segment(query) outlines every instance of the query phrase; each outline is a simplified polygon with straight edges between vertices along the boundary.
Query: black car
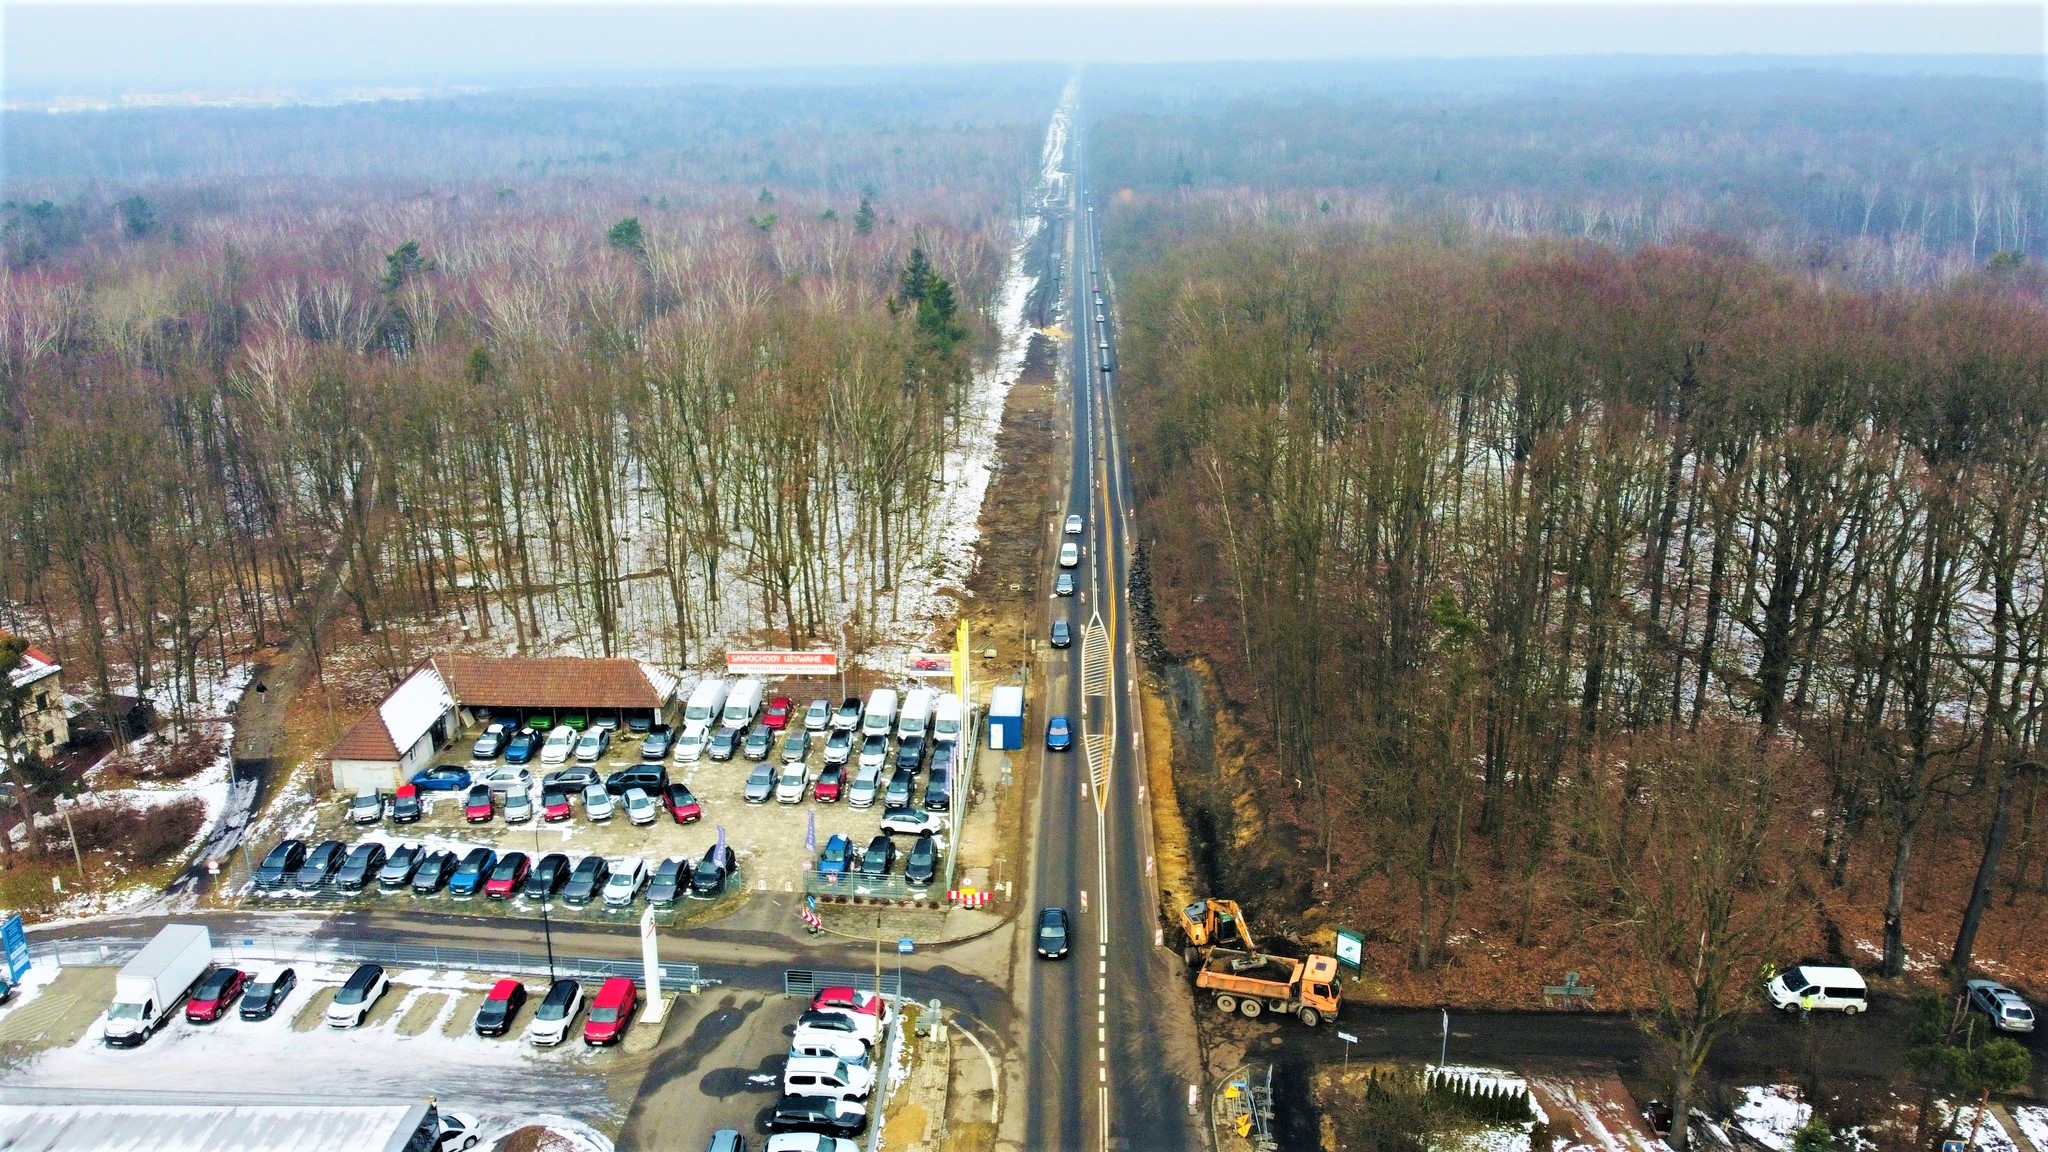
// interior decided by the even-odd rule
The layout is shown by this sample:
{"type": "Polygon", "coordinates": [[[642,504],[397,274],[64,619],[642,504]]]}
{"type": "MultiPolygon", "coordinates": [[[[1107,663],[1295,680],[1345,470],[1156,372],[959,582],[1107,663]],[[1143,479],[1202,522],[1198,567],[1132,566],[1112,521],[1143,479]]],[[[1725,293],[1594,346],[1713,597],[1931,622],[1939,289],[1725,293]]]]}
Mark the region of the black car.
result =
{"type": "Polygon", "coordinates": [[[424,849],[419,844],[404,844],[391,851],[378,875],[378,887],[387,890],[399,890],[409,886],[418,870],[425,855],[424,849]]]}
{"type": "Polygon", "coordinates": [[[424,857],[414,875],[410,890],[416,895],[430,895],[438,892],[448,884],[456,866],[456,859],[451,851],[442,850],[433,852],[424,857]]]}
{"type": "Polygon", "coordinates": [[[887,834],[876,834],[862,855],[858,871],[859,875],[869,878],[878,878],[886,876],[894,863],[895,851],[893,840],[887,834]]]}
{"type": "Polygon", "coordinates": [[[406,824],[420,821],[425,811],[416,788],[408,788],[404,793],[394,798],[391,811],[394,824],[406,824]]]}
{"type": "Polygon", "coordinates": [[[496,861],[496,854],[492,849],[479,847],[471,850],[464,856],[449,882],[450,894],[456,896],[472,896],[479,893],[496,861]]]}
{"type": "Polygon", "coordinates": [[[274,890],[286,887],[304,862],[307,850],[304,842],[293,837],[278,842],[265,856],[255,871],[253,879],[254,886],[260,890],[274,890]]]}
{"type": "Polygon", "coordinates": [[[523,886],[523,895],[529,899],[546,899],[558,892],[568,880],[570,873],[569,857],[558,852],[544,855],[528,874],[523,886]]]}
{"type": "Polygon", "coordinates": [[[918,836],[906,860],[905,877],[907,884],[920,887],[927,887],[935,880],[937,857],[936,838],[928,832],[918,836]]]}
{"type": "Polygon", "coordinates": [[[925,746],[924,738],[920,736],[911,736],[900,741],[895,758],[895,766],[899,769],[916,772],[923,766],[925,746]]]}
{"type": "Polygon", "coordinates": [[[334,886],[341,891],[358,892],[368,887],[378,876],[385,862],[387,853],[383,844],[372,841],[359,844],[347,856],[334,878],[334,886]]]}
{"type": "Polygon", "coordinates": [[[296,974],[292,968],[286,967],[273,974],[268,979],[249,984],[242,998],[238,1014],[245,1020],[263,1020],[273,1015],[289,996],[296,984],[296,974]]]}
{"type": "Polygon", "coordinates": [[[523,984],[515,980],[507,979],[498,983],[479,1007],[474,1022],[474,1031],[480,1036],[492,1037],[504,1035],[510,1028],[527,999],[527,993],[523,984]]]}
{"type": "Polygon", "coordinates": [[[626,768],[613,773],[604,780],[606,791],[615,797],[622,796],[629,789],[638,788],[652,796],[660,796],[668,786],[668,776],[665,766],[654,764],[643,764],[626,768]]]}
{"type": "Polygon", "coordinates": [[[713,734],[708,744],[708,756],[714,761],[731,761],[746,738],[747,728],[720,727],[713,734]]]}
{"type": "Polygon", "coordinates": [[[589,855],[579,861],[562,891],[562,898],[565,903],[578,906],[589,904],[598,897],[609,878],[609,864],[603,856],[589,855]]]}
{"type": "Polygon", "coordinates": [[[314,891],[327,886],[344,861],[347,847],[337,840],[328,840],[321,843],[306,854],[303,864],[297,869],[293,879],[295,887],[304,891],[314,891]]]}
{"type": "Polygon", "coordinates": [[[1062,649],[1070,647],[1071,643],[1071,633],[1069,623],[1065,618],[1059,618],[1052,621],[1050,632],[1050,643],[1053,648],[1062,649]]]}
{"type": "Polygon", "coordinates": [[[669,907],[676,903],[691,878],[691,861],[685,857],[671,857],[661,862],[647,889],[646,898],[648,905],[656,907],[669,907]]]}
{"type": "Polygon", "coordinates": [[[779,1100],[769,1117],[767,1128],[772,1133],[795,1132],[813,1132],[844,1137],[856,1135],[865,1129],[867,1121],[865,1109],[860,1104],[831,1097],[785,1095],[779,1100]]]}
{"type": "Polygon", "coordinates": [[[707,853],[698,863],[690,876],[689,896],[698,899],[714,899],[723,894],[727,882],[736,867],[736,855],[728,845],[721,858],[715,848],[707,853]]]}
{"type": "Polygon", "coordinates": [[[1038,920],[1036,948],[1040,956],[1049,959],[1063,958],[1067,953],[1069,942],[1069,921],[1065,909],[1056,906],[1043,909],[1038,920]]]}
{"type": "Polygon", "coordinates": [[[642,762],[657,763],[665,759],[672,747],[674,736],[673,729],[666,725],[658,725],[647,729],[641,748],[641,758],[642,762]]]}
{"type": "Polygon", "coordinates": [[[897,768],[892,775],[883,795],[884,807],[906,807],[910,805],[915,787],[915,775],[910,769],[897,768]]]}
{"type": "Polygon", "coordinates": [[[934,768],[926,787],[924,798],[924,807],[929,811],[944,812],[950,808],[950,771],[943,768],[934,768]]]}
{"type": "Polygon", "coordinates": [[[543,778],[543,787],[560,789],[574,795],[591,785],[600,782],[601,776],[596,767],[589,765],[576,765],[548,773],[543,778]]]}

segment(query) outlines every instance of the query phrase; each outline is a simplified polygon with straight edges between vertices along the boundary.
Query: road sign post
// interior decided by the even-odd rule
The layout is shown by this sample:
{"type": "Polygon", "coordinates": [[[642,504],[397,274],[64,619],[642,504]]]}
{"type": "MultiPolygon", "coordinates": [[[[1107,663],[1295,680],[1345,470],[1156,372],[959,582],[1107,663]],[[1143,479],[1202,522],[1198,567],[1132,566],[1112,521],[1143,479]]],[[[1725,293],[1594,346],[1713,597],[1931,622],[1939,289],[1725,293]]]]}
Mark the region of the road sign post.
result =
{"type": "Polygon", "coordinates": [[[1335,931],[1335,957],[1340,964],[1349,967],[1355,972],[1362,972],[1363,934],[1347,927],[1338,927],[1335,931]]]}
{"type": "Polygon", "coordinates": [[[1348,1071],[1348,1059],[1352,1046],[1358,1042],[1358,1036],[1340,1030],[1336,1034],[1338,1039],[1345,1044],[1345,1055],[1343,1063],[1344,1069],[1348,1071]]]}

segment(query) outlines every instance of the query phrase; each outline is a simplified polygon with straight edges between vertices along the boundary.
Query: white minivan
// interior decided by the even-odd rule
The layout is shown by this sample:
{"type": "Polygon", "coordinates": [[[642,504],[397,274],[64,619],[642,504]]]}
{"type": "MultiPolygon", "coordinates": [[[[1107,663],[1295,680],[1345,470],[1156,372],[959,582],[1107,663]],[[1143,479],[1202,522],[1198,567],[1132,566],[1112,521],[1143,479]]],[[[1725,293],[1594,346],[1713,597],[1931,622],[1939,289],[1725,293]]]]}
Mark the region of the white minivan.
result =
{"type": "Polygon", "coordinates": [[[713,677],[699,682],[692,691],[686,703],[683,719],[683,726],[707,729],[720,719],[727,700],[728,684],[724,679],[713,677]]]}
{"type": "Polygon", "coordinates": [[[937,697],[933,708],[932,741],[937,744],[951,744],[958,741],[962,724],[962,712],[960,696],[951,692],[944,692],[937,697]]]}
{"type": "Polygon", "coordinates": [[[930,689],[916,688],[906,692],[896,727],[898,741],[914,737],[926,737],[929,732],[934,694],[930,689]]]}
{"type": "Polygon", "coordinates": [[[1789,1011],[1803,1009],[1840,1011],[1852,1015],[1863,1011],[1867,1005],[1867,987],[1861,974],[1848,967],[1800,965],[1781,973],[1767,985],[1767,994],[1774,1007],[1789,1011]]]}
{"type": "Polygon", "coordinates": [[[863,716],[862,729],[863,735],[876,735],[888,737],[895,725],[898,702],[898,694],[894,688],[878,688],[870,694],[863,716]]]}
{"type": "Polygon", "coordinates": [[[751,725],[759,713],[762,704],[764,684],[761,680],[744,677],[733,684],[727,695],[721,721],[723,726],[729,728],[739,728],[751,725]]]}
{"type": "Polygon", "coordinates": [[[858,1100],[868,1096],[873,1083],[873,1074],[870,1068],[829,1057],[804,1057],[787,1058],[783,1081],[784,1094],[858,1100]]]}

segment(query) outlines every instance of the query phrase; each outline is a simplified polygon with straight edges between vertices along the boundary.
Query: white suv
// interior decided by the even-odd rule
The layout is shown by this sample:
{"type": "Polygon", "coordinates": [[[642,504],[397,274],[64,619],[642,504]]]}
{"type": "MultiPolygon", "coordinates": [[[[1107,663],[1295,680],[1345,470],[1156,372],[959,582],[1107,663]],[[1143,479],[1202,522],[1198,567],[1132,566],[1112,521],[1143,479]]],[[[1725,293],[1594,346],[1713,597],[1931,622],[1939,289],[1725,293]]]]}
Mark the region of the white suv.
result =
{"type": "Polygon", "coordinates": [[[709,737],[707,725],[693,724],[685,727],[676,740],[674,751],[675,759],[680,762],[693,763],[702,759],[709,737]]]}

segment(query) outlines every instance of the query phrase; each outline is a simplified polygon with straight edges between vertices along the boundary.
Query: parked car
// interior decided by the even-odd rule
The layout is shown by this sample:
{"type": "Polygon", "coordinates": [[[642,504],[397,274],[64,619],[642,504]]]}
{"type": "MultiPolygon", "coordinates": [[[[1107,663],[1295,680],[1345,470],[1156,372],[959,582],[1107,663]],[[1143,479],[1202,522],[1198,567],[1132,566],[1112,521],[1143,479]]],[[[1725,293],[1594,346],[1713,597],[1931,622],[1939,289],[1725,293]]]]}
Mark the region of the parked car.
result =
{"type": "Polygon", "coordinates": [[[1808,1009],[1842,1011],[1846,1016],[1861,1013],[1867,1006],[1867,986],[1861,974],[1849,967],[1818,965],[1799,965],[1781,972],[1766,985],[1766,996],[1774,1007],[1788,1012],[1808,1009]]]}
{"type": "Polygon", "coordinates": [[[556,716],[552,710],[542,709],[526,713],[522,722],[523,728],[540,734],[550,733],[557,725],[556,716]]]}
{"type": "Polygon", "coordinates": [[[433,851],[424,857],[414,875],[410,888],[414,895],[431,895],[438,892],[449,883],[457,863],[455,856],[450,850],[433,851]]]}
{"type": "Polygon", "coordinates": [[[1052,647],[1058,649],[1064,649],[1071,646],[1071,633],[1068,620],[1064,617],[1056,618],[1051,622],[1050,635],[1050,642],[1052,647]]]}
{"type": "Polygon", "coordinates": [[[905,768],[896,768],[892,774],[883,795],[884,808],[909,806],[913,798],[915,786],[915,776],[911,769],[905,768]]]}
{"type": "Polygon", "coordinates": [[[605,980],[592,1000],[585,1022],[584,1041],[589,1047],[615,1044],[622,1036],[638,1006],[638,990],[632,980],[624,977],[612,977],[605,980]]]}
{"type": "Polygon", "coordinates": [[[516,979],[506,978],[495,983],[478,1009],[473,1025],[476,1035],[490,1037],[501,1036],[510,1031],[518,1012],[527,999],[527,992],[522,982],[516,979]]]}
{"type": "Polygon", "coordinates": [[[844,1100],[863,1100],[871,1093],[874,1077],[871,1069],[831,1057],[794,1057],[786,1060],[783,1078],[784,1092],[791,1094],[835,1097],[844,1100]]]}
{"type": "Polygon", "coordinates": [[[609,792],[601,784],[592,784],[583,791],[584,812],[587,820],[594,822],[608,821],[614,813],[614,804],[609,792]]]}
{"type": "Polygon", "coordinates": [[[752,770],[743,788],[743,800],[749,804],[761,804],[767,802],[773,792],[775,784],[775,769],[764,762],[752,770]]]}
{"type": "Polygon", "coordinates": [[[373,841],[367,841],[356,845],[347,855],[342,865],[335,874],[334,885],[338,890],[352,892],[362,891],[375,881],[385,862],[387,851],[383,844],[373,841]]]}
{"type": "Polygon", "coordinates": [[[488,785],[480,783],[472,786],[466,794],[464,802],[464,820],[469,823],[487,823],[495,813],[493,793],[488,785]]]}
{"type": "Polygon", "coordinates": [[[666,725],[658,725],[648,729],[641,745],[640,758],[644,763],[659,763],[665,759],[672,745],[674,736],[673,729],[666,725]]]}
{"type": "Polygon", "coordinates": [[[1039,955],[1047,959],[1059,959],[1067,955],[1069,943],[1069,924],[1067,914],[1063,907],[1052,906],[1042,910],[1038,918],[1036,948],[1039,955]]]}
{"type": "Polygon", "coordinates": [[[593,715],[590,726],[607,730],[616,733],[620,726],[619,716],[615,712],[593,715]]]}
{"type": "Polygon", "coordinates": [[[382,790],[375,788],[359,789],[350,801],[348,818],[351,823],[362,825],[381,823],[385,812],[385,800],[382,790]]]}
{"type": "Polygon", "coordinates": [[[652,907],[671,907],[680,899],[688,882],[688,875],[691,863],[687,857],[670,857],[663,860],[654,872],[649,882],[646,894],[646,902],[652,907]]]}
{"type": "Polygon", "coordinates": [[[565,763],[573,756],[578,736],[577,730],[565,725],[554,727],[549,733],[542,747],[540,759],[544,765],[553,765],[565,763]]]}
{"type": "Polygon", "coordinates": [[[284,967],[248,985],[243,995],[239,1014],[242,1019],[252,1021],[268,1019],[282,1006],[296,986],[295,969],[284,967]]]}
{"type": "Polygon", "coordinates": [[[1073,572],[1063,571],[1057,574],[1054,583],[1054,592],[1056,596],[1065,597],[1070,597],[1074,595],[1076,590],[1076,582],[1073,572]]]}
{"type": "Polygon", "coordinates": [[[937,863],[937,843],[933,833],[926,832],[918,836],[906,859],[904,876],[907,883],[916,887],[928,887],[935,880],[937,863]]]}
{"type": "Polygon", "coordinates": [[[544,788],[542,795],[541,814],[544,822],[557,823],[569,820],[574,812],[569,792],[559,788],[544,788]]]}
{"type": "Polygon", "coordinates": [[[627,717],[626,725],[628,732],[644,736],[657,726],[652,716],[645,712],[636,712],[627,717]]]}
{"type": "Polygon", "coordinates": [[[793,1037],[788,1056],[826,1056],[871,1066],[872,1062],[866,1045],[852,1035],[811,1030],[793,1037]]]}
{"type": "Polygon", "coordinates": [[[449,893],[454,896],[474,896],[481,890],[496,862],[496,853],[491,849],[478,846],[463,856],[449,882],[449,893]]]}
{"type": "Polygon", "coordinates": [[[809,789],[809,774],[807,766],[801,760],[784,764],[775,784],[775,800],[782,804],[796,804],[802,801],[809,789]]]}
{"type": "Polygon", "coordinates": [[[804,730],[812,732],[823,732],[829,728],[832,716],[832,707],[829,700],[821,698],[810,701],[805,711],[803,721],[804,730]]]}
{"type": "Polygon", "coordinates": [[[409,782],[420,791],[440,791],[459,792],[467,789],[471,783],[469,769],[455,765],[431,765],[413,774],[409,782]]]}
{"type": "Polygon", "coordinates": [[[859,874],[864,878],[873,879],[887,876],[894,862],[896,852],[893,840],[885,833],[880,833],[872,839],[862,854],[859,866],[859,874]]]}
{"type": "Polygon", "coordinates": [[[521,726],[506,743],[504,757],[506,764],[523,765],[531,762],[538,752],[543,740],[542,733],[521,726]]]}
{"type": "Polygon", "coordinates": [[[1071,514],[1066,517],[1064,531],[1066,535],[1080,535],[1083,530],[1083,518],[1078,514],[1071,514]]]}
{"type": "Polygon", "coordinates": [[[780,759],[786,763],[806,760],[810,753],[812,740],[810,731],[796,727],[786,733],[782,744],[780,759]]]}
{"type": "Polygon", "coordinates": [[[479,1124],[475,1117],[453,1111],[437,1110],[439,1135],[430,1152],[466,1152],[475,1148],[480,1141],[479,1124]]]}
{"type": "Polygon", "coordinates": [[[879,768],[886,762],[888,754],[888,742],[885,736],[877,734],[869,734],[862,739],[858,762],[861,768],[874,767],[879,768]]]}
{"type": "Polygon", "coordinates": [[[846,985],[829,985],[815,992],[808,1007],[815,1011],[834,1011],[871,1017],[881,1023],[886,1023],[890,1017],[887,1002],[872,992],[863,992],[846,985]]]}
{"type": "Polygon", "coordinates": [[[532,775],[527,769],[510,765],[498,765],[479,775],[473,775],[473,783],[482,783],[495,793],[526,792],[530,791],[533,781],[532,775]]]}
{"type": "Polygon", "coordinates": [[[221,1018],[246,989],[249,977],[247,972],[231,967],[216,968],[200,982],[187,999],[184,1011],[185,1019],[191,1023],[211,1023],[221,1018]]]}
{"type": "Polygon", "coordinates": [[[615,797],[622,796],[629,789],[638,788],[652,795],[660,793],[668,784],[670,778],[664,765],[642,763],[610,774],[604,781],[606,790],[615,797]]]}
{"type": "Polygon", "coordinates": [[[259,890],[274,890],[283,888],[290,884],[305,861],[307,849],[303,840],[288,838],[280,841],[264,856],[253,877],[254,886],[259,890]]]}
{"type": "Polygon", "coordinates": [[[340,841],[331,839],[322,842],[305,854],[303,862],[293,876],[294,887],[304,891],[313,891],[327,886],[341,866],[345,858],[346,848],[340,841]]]}
{"type": "Polygon", "coordinates": [[[950,770],[943,768],[934,768],[926,785],[924,797],[924,805],[928,810],[942,812],[950,809],[950,770]]]}
{"type": "Polygon", "coordinates": [[[522,888],[530,869],[529,858],[525,852],[513,851],[499,857],[490,872],[483,891],[488,899],[510,899],[522,888]]]}
{"type": "Polygon", "coordinates": [[[471,754],[473,761],[493,761],[504,752],[518,730],[518,726],[509,720],[492,720],[473,744],[471,754]]]}
{"type": "Polygon", "coordinates": [[[503,819],[509,824],[523,823],[533,818],[535,810],[530,793],[525,791],[513,791],[506,794],[502,810],[503,819]]]}
{"type": "Polygon", "coordinates": [[[579,861],[562,890],[562,898],[565,903],[574,906],[587,905],[599,897],[609,877],[609,865],[603,856],[591,855],[579,861]]]}
{"type": "Polygon", "coordinates": [[[823,1008],[812,1008],[800,1014],[797,1020],[796,1031],[800,1035],[807,1031],[833,1033],[852,1036],[871,1046],[879,1037],[882,1020],[878,1014],[834,1006],[823,1008]]]}
{"type": "Polygon", "coordinates": [[[558,978],[551,983],[526,1030],[527,1040],[537,1046],[552,1046],[563,1041],[582,1007],[584,998],[581,983],[571,978],[558,978]]]}
{"type": "Polygon", "coordinates": [[[824,745],[823,762],[829,766],[842,765],[850,759],[853,753],[853,732],[847,729],[834,729],[827,738],[824,745]]]}
{"type": "Polygon", "coordinates": [[[736,869],[736,855],[728,844],[722,855],[715,849],[706,853],[693,870],[691,878],[689,896],[696,899],[715,899],[722,895],[729,880],[736,869]]]}
{"type": "Polygon", "coordinates": [[[708,743],[708,754],[711,760],[720,762],[732,760],[747,735],[747,729],[721,727],[712,734],[708,743]]]}
{"type": "Polygon", "coordinates": [[[579,733],[590,727],[590,719],[587,713],[580,711],[565,712],[561,717],[561,725],[579,733]]]}
{"type": "Polygon", "coordinates": [[[1065,751],[1071,748],[1072,738],[1068,718],[1064,716],[1052,716],[1048,721],[1045,740],[1047,749],[1053,751],[1065,751]]]}
{"type": "Polygon", "coordinates": [[[630,824],[637,826],[651,825],[657,820],[660,809],[655,800],[645,791],[637,787],[626,790],[622,802],[630,824]]]}
{"type": "Polygon", "coordinates": [[[561,889],[570,876],[569,858],[562,852],[544,854],[528,873],[522,887],[522,895],[527,899],[548,899],[561,889]]]}
{"type": "Polygon", "coordinates": [[[768,1119],[767,1127],[771,1134],[796,1133],[814,1133],[837,1137],[851,1137],[865,1130],[867,1119],[866,1108],[859,1102],[828,1097],[785,1095],[777,1102],[768,1119]]]}
{"type": "Polygon", "coordinates": [[[763,727],[772,731],[781,731],[788,726],[795,706],[790,698],[782,695],[769,699],[762,721],[763,727]]]}
{"type": "Polygon", "coordinates": [[[835,832],[827,841],[820,855],[816,870],[819,875],[827,877],[846,875],[852,861],[853,847],[850,837],[835,832]]]}
{"type": "Polygon", "coordinates": [[[829,764],[821,770],[812,789],[814,799],[821,803],[833,803],[840,799],[844,781],[845,769],[842,764],[829,764]]]}
{"type": "Polygon", "coordinates": [[[638,857],[626,857],[611,863],[610,873],[604,888],[603,896],[604,902],[608,907],[629,907],[638,896],[647,879],[647,868],[644,860],[638,857]]]}
{"type": "Polygon", "coordinates": [[[831,719],[830,726],[834,731],[852,731],[860,726],[862,715],[862,700],[857,696],[846,696],[841,702],[831,719]]]}
{"type": "Polygon", "coordinates": [[[703,757],[710,735],[701,727],[688,727],[676,738],[674,756],[679,762],[694,763],[703,757]]]}
{"type": "Polygon", "coordinates": [[[2012,1033],[2029,1033],[2035,1030],[2035,1017],[2032,1009],[2016,991],[1995,981],[1976,979],[1968,981],[1965,985],[1971,1007],[1988,1015],[1994,1027],[2000,1031],[2012,1033]]]}
{"type": "Polygon", "coordinates": [[[400,786],[393,799],[391,809],[391,818],[395,824],[402,825],[418,822],[425,813],[425,806],[415,786],[409,784],[400,786]]]}
{"type": "Polygon", "coordinates": [[[919,735],[900,739],[894,761],[896,767],[914,772],[919,771],[923,765],[925,750],[925,739],[919,735]]]}
{"type": "Polygon", "coordinates": [[[750,731],[744,739],[742,750],[743,757],[750,761],[764,761],[768,758],[773,747],[774,733],[765,726],[750,731]]]}
{"type": "Polygon", "coordinates": [[[1080,557],[1078,544],[1072,541],[1066,541],[1061,544],[1058,556],[1058,565],[1064,569],[1071,569],[1077,567],[1080,557]]]}
{"type": "Polygon", "coordinates": [[[663,793],[665,805],[675,821],[678,825],[693,823],[702,818],[702,806],[687,785],[678,782],[669,784],[663,793]]]}
{"type": "Polygon", "coordinates": [[[401,844],[390,852],[377,878],[378,885],[381,889],[394,891],[406,888],[410,885],[425,856],[424,848],[418,844],[401,844]]]}
{"type": "Polygon", "coordinates": [[[357,967],[335,996],[324,1014],[328,1026],[347,1029],[360,1026],[376,1003],[389,989],[389,981],[382,966],[372,963],[365,963],[357,967]]]}
{"type": "Polygon", "coordinates": [[[608,728],[590,727],[583,731],[576,743],[574,755],[578,763],[593,764],[599,761],[609,752],[611,732],[608,728]]]}
{"type": "Polygon", "coordinates": [[[603,776],[596,768],[588,765],[574,765],[547,774],[542,778],[543,787],[556,787],[572,793],[579,792],[590,785],[602,782],[603,776]]]}
{"type": "Polygon", "coordinates": [[[847,1138],[820,1133],[788,1131],[770,1135],[763,1152],[859,1152],[857,1143],[847,1138]]]}
{"type": "Polygon", "coordinates": [[[914,835],[942,831],[947,823],[944,817],[924,809],[908,806],[900,806],[886,809],[879,825],[884,832],[914,835]]]}
{"type": "Polygon", "coordinates": [[[879,766],[864,766],[859,769],[852,783],[847,790],[847,802],[851,808],[864,809],[873,806],[880,793],[881,782],[879,766]]]}

